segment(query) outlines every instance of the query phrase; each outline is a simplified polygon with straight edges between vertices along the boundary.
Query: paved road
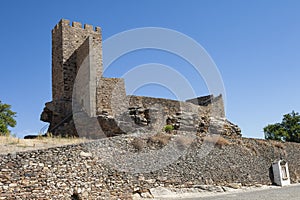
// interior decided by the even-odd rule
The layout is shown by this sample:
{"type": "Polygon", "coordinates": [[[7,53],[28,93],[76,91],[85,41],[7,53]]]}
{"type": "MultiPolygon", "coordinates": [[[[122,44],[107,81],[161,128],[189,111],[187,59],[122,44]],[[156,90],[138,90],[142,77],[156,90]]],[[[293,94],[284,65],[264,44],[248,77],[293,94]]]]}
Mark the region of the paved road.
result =
{"type": "Polygon", "coordinates": [[[247,191],[239,193],[234,193],[215,196],[206,197],[190,198],[187,200],[203,200],[201,199],[210,200],[300,200],[300,186],[298,183],[297,185],[293,185],[281,188],[281,187],[269,189],[251,191],[247,191]]]}

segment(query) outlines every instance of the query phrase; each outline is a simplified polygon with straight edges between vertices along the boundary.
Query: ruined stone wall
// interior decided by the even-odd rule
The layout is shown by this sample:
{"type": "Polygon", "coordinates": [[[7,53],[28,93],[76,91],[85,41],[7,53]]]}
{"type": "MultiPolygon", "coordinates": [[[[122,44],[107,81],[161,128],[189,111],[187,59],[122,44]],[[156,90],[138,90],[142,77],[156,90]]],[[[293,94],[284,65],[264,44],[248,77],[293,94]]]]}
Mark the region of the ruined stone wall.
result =
{"type": "Polygon", "coordinates": [[[101,78],[97,88],[97,115],[101,114],[106,113],[111,116],[114,116],[123,112],[127,112],[126,101],[126,95],[124,79],[118,78],[101,78]]]}
{"type": "Polygon", "coordinates": [[[183,102],[174,100],[159,98],[148,97],[140,96],[127,96],[127,100],[129,107],[133,107],[137,108],[139,107],[143,109],[152,109],[153,107],[159,111],[156,115],[162,115],[160,116],[153,116],[159,118],[163,124],[163,126],[170,121],[170,124],[178,126],[179,130],[182,130],[195,132],[199,131],[199,126],[204,123],[203,121],[204,117],[207,121],[209,117],[218,118],[224,118],[224,112],[223,101],[221,97],[217,98],[212,102],[208,103],[204,105],[200,105],[196,103],[187,102],[183,102]]]}
{"type": "Polygon", "coordinates": [[[224,105],[224,101],[222,95],[220,95],[216,97],[212,100],[212,102],[209,106],[211,107],[211,111],[212,115],[216,115],[217,117],[226,118],[226,114],[224,105]]]}
{"type": "Polygon", "coordinates": [[[204,96],[191,99],[186,100],[186,102],[192,103],[196,105],[204,106],[208,106],[211,114],[210,115],[214,117],[218,117],[223,118],[225,117],[225,113],[224,102],[222,96],[222,95],[215,97],[212,95],[206,95],[208,96],[204,96]]]}
{"type": "Polygon", "coordinates": [[[162,107],[162,111],[167,115],[174,115],[179,112],[185,111],[187,112],[191,112],[195,114],[201,114],[205,115],[209,113],[208,107],[195,105],[188,102],[185,102],[168,99],[160,98],[149,97],[141,96],[137,96],[129,95],[128,97],[129,107],[134,106],[140,106],[138,107],[148,108],[156,105],[162,107]]]}
{"type": "MultiPolygon", "coordinates": [[[[103,161],[103,157],[99,155],[99,148],[107,146],[108,142],[105,140],[95,141],[90,143],[52,148],[44,150],[40,150],[4,155],[0,155],[0,195],[1,199],[64,199],[68,200],[77,193],[83,199],[118,199],[129,199],[133,192],[143,191],[147,191],[152,188],[160,186],[180,188],[196,188],[203,184],[218,185],[226,185],[233,183],[245,185],[266,184],[271,184],[270,173],[269,169],[273,161],[281,157],[288,161],[292,183],[300,182],[300,144],[294,143],[281,143],[261,140],[247,139],[228,139],[229,143],[213,148],[206,157],[198,156],[201,151],[201,141],[196,141],[189,149],[186,154],[173,163],[157,171],[150,173],[145,173],[133,174],[119,171],[107,165],[103,161]]],[[[124,151],[132,152],[131,139],[127,137],[116,137],[108,139],[121,145],[124,151]]],[[[117,161],[122,163],[122,160],[117,161]]]]}
{"type": "Polygon", "coordinates": [[[208,96],[204,96],[191,99],[185,100],[188,102],[192,103],[196,105],[206,106],[210,104],[214,98],[214,96],[212,95],[206,95],[208,96]]]}
{"type": "MultiPolygon", "coordinates": [[[[141,96],[135,96],[129,95],[128,97],[129,107],[132,106],[136,106],[140,107],[147,108],[151,107],[155,105],[160,105],[165,115],[170,115],[168,116],[174,115],[179,112],[185,112],[194,113],[195,115],[202,116],[204,115],[218,118],[222,118],[226,116],[225,115],[223,100],[221,95],[215,98],[211,98],[211,100],[209,101],[205,101],[206,103],[204,104],[198,101],[202,98],[204,97],[200,97],[194,99],[188,100],[185,102],[167,99],[141,96]]],[[[203,98],[207,99],[207,95],[203,98]]]]}

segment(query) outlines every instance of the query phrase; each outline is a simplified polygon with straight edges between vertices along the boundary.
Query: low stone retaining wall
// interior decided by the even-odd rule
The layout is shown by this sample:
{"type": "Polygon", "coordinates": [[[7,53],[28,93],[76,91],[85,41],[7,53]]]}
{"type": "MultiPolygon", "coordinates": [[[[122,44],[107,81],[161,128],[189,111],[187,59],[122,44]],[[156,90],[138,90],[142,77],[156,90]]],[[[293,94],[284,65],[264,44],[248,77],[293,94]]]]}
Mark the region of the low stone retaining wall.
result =
{"type": "MultiPolygon", "coordinates": [[[[283,143],[252,139],[232,138],[221,138],[205,157],[202,151],[204,138],[197,137],[189,146],[186,151],[181,157],[170,164],[152,172],[124,172],[128,169],[124,166],[125,171],[120,171],[114,167],[122,165],[122,156],[117,164],[113,167],[104,161],[107,154],[107,160],[113,151],[110,144],[115,144],[121,149],[119,153],[125,156],[129,155],[138,157],[144,150],[135,149],[132,136],[122,136],[80,144],[64,146],[42,150],[38,150],[0,156],[0,199],[100,199],[131,199],[134,193],[144,193],[155,187],[184,188],[194,188],[198,185],[218,185],[223,186],[234,184],[248,186],[258,184],[271,184],[270,173],[269,169],[273,160],[283,157],[288,161],[292,183],[300,182],[300,144],[292,143],[283,143]]],[[[183,146],[188,143],[180,139],[175,145],[183,146]]],[[[145,159],[140,162],[150,162],[145,159]]]]}

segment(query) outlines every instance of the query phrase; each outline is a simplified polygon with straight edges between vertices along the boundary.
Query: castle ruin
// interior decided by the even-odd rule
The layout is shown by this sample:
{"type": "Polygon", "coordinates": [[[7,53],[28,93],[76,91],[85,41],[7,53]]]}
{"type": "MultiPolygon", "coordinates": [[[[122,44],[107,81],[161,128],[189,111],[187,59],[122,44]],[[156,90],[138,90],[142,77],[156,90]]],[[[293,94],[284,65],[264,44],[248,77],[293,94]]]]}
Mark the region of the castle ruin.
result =
{"type": "Polygon", "coordinates": [[[57,136],[82,136],[92,138],[100,138],[104,136],[113,136],[133,132],[137,129],[142,130],[148,130],[169,124],[178,130],[187,131],[207,132],[212,116],[218,131],[229,135],[233,134],[240,135],[240,131],[238,127],[225,119],[225,114],[222,96],[215,97],[211,95],[191,99],[184,102],[166,99],[140,96],[126,95],[124,79],[118,78],[109,78],[103,77],[102,49],[102,37],[100,28],[85,24],[82,28],[82,24],[74,21],[71,25],[69,20],[62,19],[52,30],[52,101],[47,103],[41,115],[41,120],[50,123],[48,131],[57,136]],[[224,129],[224,127],[229,127],[229,131],[224,129]]]}

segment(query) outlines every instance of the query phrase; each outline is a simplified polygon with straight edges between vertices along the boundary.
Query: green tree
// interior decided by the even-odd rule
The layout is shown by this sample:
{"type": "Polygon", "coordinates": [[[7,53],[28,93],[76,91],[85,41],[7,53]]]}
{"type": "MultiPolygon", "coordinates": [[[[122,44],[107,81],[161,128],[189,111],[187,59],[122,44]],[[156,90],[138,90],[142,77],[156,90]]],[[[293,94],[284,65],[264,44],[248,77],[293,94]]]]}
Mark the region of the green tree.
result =
{"type": "Polygon", "coordinates": [[[265,138],[268,139],[275,140],[279,140],[291,142],[296,142],[300,143],[300,117],[299,113],[292,111],[292,112],[283,116],[283,119],[281,123],[270,124],[264,128],[265,138]]]}
{"type": "Polygon", "coordinates": [[[0,134],[2,135],[6,135],[10,133],[9,129],[8,131],[8,126],[13,127],[15,127],[16,123],[16,120],[13,118],[16,117],[16,112],[13,112],[11,109],[11,105],[5,104],[3,104],[0,100],[0,134]]]}

